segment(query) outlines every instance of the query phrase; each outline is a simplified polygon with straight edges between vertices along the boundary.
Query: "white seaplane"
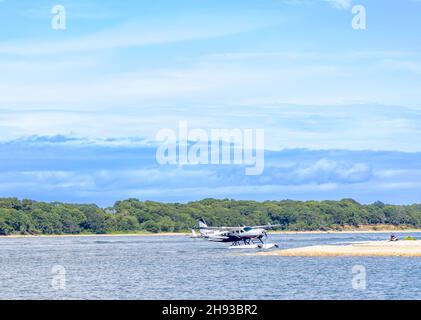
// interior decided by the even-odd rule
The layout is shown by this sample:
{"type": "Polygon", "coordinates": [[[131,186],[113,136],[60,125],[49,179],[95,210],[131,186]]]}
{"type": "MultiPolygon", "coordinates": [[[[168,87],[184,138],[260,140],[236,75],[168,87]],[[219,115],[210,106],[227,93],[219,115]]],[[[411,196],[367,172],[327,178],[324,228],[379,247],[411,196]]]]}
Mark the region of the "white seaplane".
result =
{"type": "Polygon", "coordinates": [[[267,230],[280,226],[280,225],[247,226],[231,227],[209,227],[202,217],[198,222],[199,232],[200,230],[200,236],[195,233],[192,233],[192,237],[197,237],[204,238],[210,241],[219,242],[231,242],[230,249],[253,249],[257,248],[262,249],[267,249],[276,247],[277,249],[278,245],[274,243],[265,243],[262,239],[268,239],[267,230]]]}

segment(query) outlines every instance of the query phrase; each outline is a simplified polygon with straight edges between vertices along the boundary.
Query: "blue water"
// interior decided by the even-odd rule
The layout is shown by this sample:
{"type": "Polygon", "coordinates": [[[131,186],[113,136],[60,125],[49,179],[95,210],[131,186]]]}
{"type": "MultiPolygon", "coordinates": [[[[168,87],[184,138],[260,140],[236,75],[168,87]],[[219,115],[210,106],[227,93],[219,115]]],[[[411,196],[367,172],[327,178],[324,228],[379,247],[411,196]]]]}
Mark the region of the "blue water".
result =
{"type": "MultiPolygon", "coordinates": [[[[227,250],[228,244],[216,243],[180,236],[164,236],[78,237],[62,238],[0,238],[0,299],[421,299],[421,258],[381,257],[300,257],[256,256],[249,251],[227,250]],[[366,288],[354,289],[352,285],[353,277],[352,268],[356,265],[362,265],[366,271],[366,288]],[[63,274],[54,273],[53,266],[58,266],[63,274]]],[[[279,244],[281,248],[286,248],[322,244],[387,239],[389,234],[324,234],[272,235],[270,240],[279,244]]],[[[421,234],[413,233],[416,238],[421,239],[421,234]]]]}

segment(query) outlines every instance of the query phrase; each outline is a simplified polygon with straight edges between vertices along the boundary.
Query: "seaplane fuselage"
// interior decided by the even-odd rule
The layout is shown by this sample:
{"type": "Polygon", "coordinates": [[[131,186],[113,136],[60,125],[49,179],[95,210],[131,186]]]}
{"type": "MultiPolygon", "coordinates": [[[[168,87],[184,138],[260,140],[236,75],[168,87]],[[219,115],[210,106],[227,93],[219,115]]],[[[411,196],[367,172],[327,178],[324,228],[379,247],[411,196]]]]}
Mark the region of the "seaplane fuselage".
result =
{"type": "Polygon", "coordinates": [[[208,239],[211,241],[220,242],[235,242],[240,240],[251,239],[259,239],[263,238],[266,234],[266,230],[264,229],[254,229],[250,227],[245,227],[235,230],[227,232],[222,231],[215,234],[208,235],[208,239]]]}

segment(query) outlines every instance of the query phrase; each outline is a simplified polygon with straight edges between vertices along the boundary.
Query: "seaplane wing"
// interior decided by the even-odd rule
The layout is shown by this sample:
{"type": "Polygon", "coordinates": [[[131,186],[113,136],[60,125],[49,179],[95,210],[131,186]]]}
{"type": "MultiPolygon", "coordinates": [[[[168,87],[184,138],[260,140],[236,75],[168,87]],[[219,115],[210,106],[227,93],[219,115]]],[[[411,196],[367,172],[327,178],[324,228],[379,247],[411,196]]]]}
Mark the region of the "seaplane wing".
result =
{"type": "Polygon", "coordinates": [[[204,227],[200,227],[200,229],[213,230],[229,231],[234,231],[242,229],[244,227],[223,227],[225,226],[219,227],[211,227],[208,226],[204,227]]]}
{"type": "Polygon", "coordinates": [[[267,230],[281,226],[281,225],[278,224],[274,225],[271,224],[258,226],[248,226],[228,227],[224,226],[218,227],[208,227],[204,219],[203,218],[199,220],[199,229],[207,230],[211,230],[224,231],[229,232],[229,231],[233,232],[241,230],[245,228],[252,229],[263,229],[267,230]]]}
{"type": "Polygon", "coordinates": [[[256,226],[252,226],[251,228],[256,229],[263,229],[268,230],[274,228],[280,227],[282,225],[278,224],[273,225],[269,224],[269,225],[256,226]]]}

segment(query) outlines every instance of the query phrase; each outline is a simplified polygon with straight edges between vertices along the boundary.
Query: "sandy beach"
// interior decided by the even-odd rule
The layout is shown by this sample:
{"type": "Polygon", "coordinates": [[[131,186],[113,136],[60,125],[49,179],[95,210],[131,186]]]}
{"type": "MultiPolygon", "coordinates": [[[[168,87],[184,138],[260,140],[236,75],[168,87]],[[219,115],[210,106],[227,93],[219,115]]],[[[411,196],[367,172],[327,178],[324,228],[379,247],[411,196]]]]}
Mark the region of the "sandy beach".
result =
{"type": "Polygon", "coordinates": [[[387,241],[373,241],[340,245],[320,245],[305,247],[256,253],[259,255],[274,256],[309,256],[318,257],[341,256],[391,256],[414,257],[421,257],[421,241],[400,240],[395,242],[387,241]]]}
{"type": "Polygon", "coordinates": [[[314,231],[270,231],[267,233],[272,234],[356,234],[379,233],[386,233],[390,234],[401,233],[421,233],[421,229],[379,229],[356,229],[352,230],[336,230],[322,231],[318,230],[314,231]]]}

